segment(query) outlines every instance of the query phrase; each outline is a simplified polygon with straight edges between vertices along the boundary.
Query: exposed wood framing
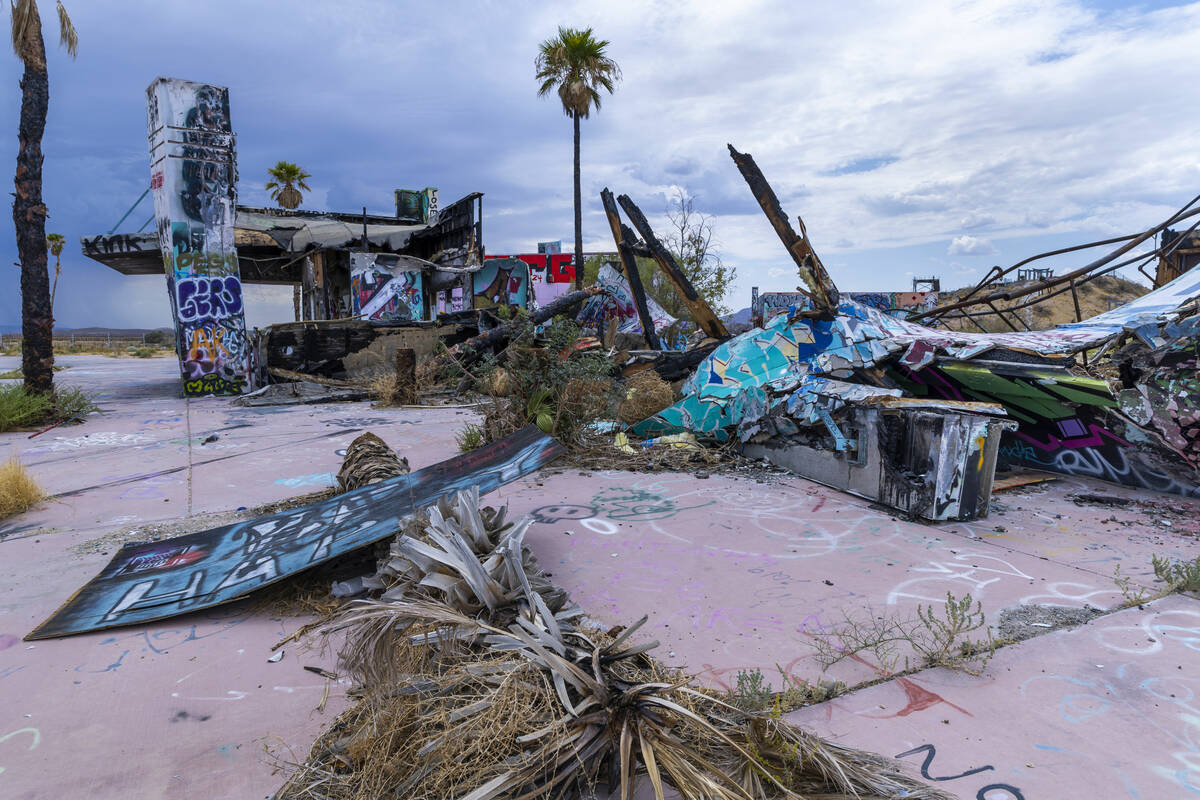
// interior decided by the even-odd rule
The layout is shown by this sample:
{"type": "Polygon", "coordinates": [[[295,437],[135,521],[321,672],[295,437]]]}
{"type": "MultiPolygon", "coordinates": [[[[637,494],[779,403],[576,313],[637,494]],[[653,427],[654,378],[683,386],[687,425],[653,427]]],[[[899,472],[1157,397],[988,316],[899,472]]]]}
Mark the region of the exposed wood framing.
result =
{"type": "Polygon", "coordinates": [[[621,195],[617,199],[645,244],[651,255],[674,286],[700,328],[710,337],[717,339],[728,338],[729,334],[723,323],[716,315],[706,301],[700,296],[679,267],[671,253],[663,246],[654,233],[645,216],[628,195],[621,195]]]}
{"type": "Polygon", "coordinates": [[[632,292],[645,339],[649,348],[655,350],[662,350],[661,344],[649,312],[644,289],[631,244],[634,237],[628,227],[622,225],[617,206],[611,191],[606,187],[601,193],[602,202],[618,252],[632,292]]]}

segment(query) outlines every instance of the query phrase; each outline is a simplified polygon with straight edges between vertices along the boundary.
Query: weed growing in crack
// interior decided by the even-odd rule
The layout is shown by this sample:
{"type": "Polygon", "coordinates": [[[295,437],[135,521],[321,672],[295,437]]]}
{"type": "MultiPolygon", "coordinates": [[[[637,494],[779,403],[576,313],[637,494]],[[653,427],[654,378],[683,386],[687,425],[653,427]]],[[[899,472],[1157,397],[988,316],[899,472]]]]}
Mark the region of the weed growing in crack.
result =
{"type": "MultiPolygon", "coordinates": [[[[1149,592],[1145,587],[1133,583],[1131,578],[1122,574],[1120,562],[1114,569],[1113,580],[1125,600],[1126,607],[1139,606],[1145,603],[1149,598],[1149,592]]],[[[1156,563],[1156,575],[1157,573],[1157,561],[1156,563]]]]}
{"type": "Polygon", "coordinates": [[[730,704],[747,711],[754,712],[770,711],[771,716],[778,718],[784,714],[801,707],[825,701],[846,691],[846,685],[839,681],[822,680],[815,684],[792,677],[780,666],[776,665],[781,681],[781,691],[773,692],[760,669],[738,670],[735,689],[727,694],[730,704]]]}
{"type": "Polygon", "coordinates": [[[902,665],[905,672],[913,667],[940,666],[975,675],[981,674],[995,651],[996,645],[981,605],[968,594],[960,599],[948,591],[945,606],[918,606],[915,618],[896,616],[844,617],[843,624],[813,640],[818,661],[826,669],[843,660],[861,653],[869,654],[883,673],[892,674],[902,665]],[[970,638],[975,631],[983,631],[986,638],[970,638]],[[915,666],[905,649],[910,649],[917,659],[915,666]]]}
{"type": "Polygon", "coordinates": [[[736,687],[730,695],[731,704],[748,711],[754,712],[763,711],[770,705],[772,694],[770,687],[765,681],[764,675],[760,669],[756,668],[752,670],[739,670],[736,676],[736,687]]]}
{"type": "Polygon", "coordinates": [[[1166,557],[1161,558],[1157,555],[1152,555],[1152,562],[1156,578],[1165,582],[1168,587],[1167,592],[1182,591],[1200,591],[1200,556],[1193,561],[1172,561],[1166,557]]]}

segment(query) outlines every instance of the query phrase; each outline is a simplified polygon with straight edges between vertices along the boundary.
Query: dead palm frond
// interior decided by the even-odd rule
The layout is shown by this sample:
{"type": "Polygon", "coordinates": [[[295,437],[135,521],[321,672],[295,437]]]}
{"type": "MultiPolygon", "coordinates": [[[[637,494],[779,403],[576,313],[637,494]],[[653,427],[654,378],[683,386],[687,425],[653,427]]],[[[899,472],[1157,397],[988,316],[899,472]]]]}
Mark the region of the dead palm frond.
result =
{"type": "MultiPolygon", "coordinates": [[[[34,43],[32,38],[41,36],[41,22],[36,0],[11,0],[11,33],[14,52],[22,59],[30,58],[44,59],[44,55],[38,56],[32,48],[34,43]]],[[[57,13],[60,25],[60,45],[64,47],[72,59],[77,58],[78,34],[61,0],[57,4],[57,13]]]]}
{"type": "Polygon", "coordinates": [[[61,0],[57,4],[57,13],[60,24],[60,45],[64,47],[72,59],[77,58],[78,39],[78,35],[61,0]]]}
{"type": "Polygon", "coordinates": [[[382,600],[357,603],[334,626],[349,633],[343,658],[364,687],[362,706],[347,713],[277,796],[281,798],[443,797],[470,800],[589,796],[600,783],[627,800],[637,780],[648,779],[658,799],[671,787],[684,797],[735,800],[832,797],[931,800],[948,796],[903,774],[894,760],[826,742],[774,716],[750,713],[687,685],[689,677],[665,669],[647,655],[657,642],[631,643],[644,618],[623,631],[601,631],[580,625],[578,611],[543,595],[544,576],[527,574],[522,542],[528,521],[489,530],[484,513],[478,509],[478,494],[464,492],[432,511],[423,542],[403,536],[394,547],[400,577],[382,600]]]}

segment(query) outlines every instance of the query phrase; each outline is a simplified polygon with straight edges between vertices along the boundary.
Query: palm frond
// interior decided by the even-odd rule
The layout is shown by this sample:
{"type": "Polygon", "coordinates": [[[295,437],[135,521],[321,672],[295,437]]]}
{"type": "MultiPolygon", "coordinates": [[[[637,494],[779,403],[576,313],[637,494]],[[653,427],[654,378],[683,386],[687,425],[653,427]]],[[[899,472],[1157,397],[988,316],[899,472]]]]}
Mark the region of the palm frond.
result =
{"type": "Polygon", "coordinates": [[[61,0],[57,1],[57,10],[60,26],[60,45],[65,47],[68,53],[73,60],[77,57],[78,39],[77,33],[61,0]]]}
{"type": "Polygon", "coordinates": [[[26,53],[30,38],[40,32],[40,18],[35,0],[10,0],[12,18],[11,23],[12,44],[15,54],[22,59],[26,58],[26,53]]]}
{"type": "Polygon", "coordinates": [[[796,797],[945,799],[948,795],[904,774],[894,760],[830,743],[774,717],[746,712],[687,684],[688,676],[666,670],[646,654],[655,643],[629,644],[646,617],[618,633],[585,628],[564,597],[544,590],[551,583],[525,554],[523,539],[529,523],[505,524],[503,513],[479,508],[477,491],[444,498],[392,545],[386,568],[392,584],[383,599],[354,603],[329,628],[347,634],[342,660],[365,687],[364,699],[330,730],[277,797],[298,800],[319,783],[321,797],[350,800],[389,796],[453,797],[489,800],[585,796],[602,783],[622,798],[631,798],[637,779],[647,777],[657,800],[671,787],[683,796],[733,800],[772,800],[796,797]]]}

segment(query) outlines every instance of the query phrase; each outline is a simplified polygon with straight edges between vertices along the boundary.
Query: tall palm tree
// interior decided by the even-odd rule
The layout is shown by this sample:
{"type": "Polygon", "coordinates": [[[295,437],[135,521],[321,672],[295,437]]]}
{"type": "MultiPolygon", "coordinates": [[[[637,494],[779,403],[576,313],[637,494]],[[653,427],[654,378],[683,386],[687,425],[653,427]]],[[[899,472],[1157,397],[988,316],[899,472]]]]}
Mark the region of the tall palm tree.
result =
{"type": "Polygon", "coordinates": [[[274,167],[269,169],[268,173],[272,179],[267,183],[265,188],[271,191],[271,198],[276,201],[281,208],[294,209],[300,205],[303,199],[300,189],[310,192],[310,187],[305,183],[306,179],[312,176],[296,164],[280,160],[274,167]]]}
{"type": "Polygon", "coordinates": [[[50,233],[46,235],[46,243],[51,255],[56,258],[54,277],[50,292],[50,305],[52,318],[57,284],[61,271],[61,254],[65,245],[65,239],[61,234],[55,233],[50,233]]]}
{"type": "MultiPolygon", "coordinates": [[[[53,389],[53,324],[48,281],[45,224],[47,213],[42,197],[42,173],[43,157],[41,146],[48,110],[49,90],[46,54],[39,11],[35,0],[15,0],[11,4],[11,28],[14,53],[23,61],[24,71],[20,84],[22,92],[13,212],[18,254],[21,265],[22,323],[22,366],[25,390],[36,393],[51,393],[53,389]]],[[[62,3],[58,1],[57,10],[60,26],[60,42],[73,59],[77,53],[78,36],[62,3]]]]}
{"type": "Polygon", "coordinates": [[[541,43],[535,62],[536,78],[540,83],[538,95],[545,96],[556,89],[565,114],[573,120],[574,140],[575,286],[582,289],[583,270],[580,170],[580,120],[588,118],[592,108],[599,110],[601,103],[600,88],[613,94],[615,84],[621,77],[620,67],[605,53],[610,42],[596,39],[591,28],[581,30],[560,26],[557,36],[541,43]]]}

